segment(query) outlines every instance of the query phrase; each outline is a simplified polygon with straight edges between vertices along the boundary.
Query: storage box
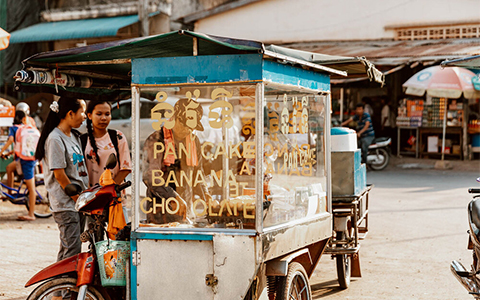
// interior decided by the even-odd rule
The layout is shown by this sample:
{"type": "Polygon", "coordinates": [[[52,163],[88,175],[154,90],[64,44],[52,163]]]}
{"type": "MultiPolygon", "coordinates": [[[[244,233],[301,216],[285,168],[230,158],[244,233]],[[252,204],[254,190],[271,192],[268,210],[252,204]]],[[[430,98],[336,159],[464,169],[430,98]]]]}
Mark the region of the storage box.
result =
{"type": "Polygon", "coordinates": [[[358,195],[366,186],[366,168],[365,164],[361,164],[361,150],[357,149],[356,151],[340,152],[331,152],[332,180],[332,195],[336,196],[345,195],[358,195]]]}
{"type": "Polygon", "coordinates": [[[480,134],[474,134],[470,137],[472,137],[472,147],[480,147],[480,134]]]}
{"type": "Polygon", "coordinates": [[[461,152],[461,146],[459,145],[453,145],[452,148],[452,153],[455,154],[460,154],[461,152]]]}
{"type": "Polygon", "coordinates": [[[353,151],[357,150],[357,136],[355,131],[351,129],[343,127],[336,127],[331,129],[331,151],[353,151]]]}
{"type": "Polygon", "coordinates": [[[438,153],[438,143],[439,139],[438,136],[428,136],[427,141],[427,152],[436,153],[438,153]]]}

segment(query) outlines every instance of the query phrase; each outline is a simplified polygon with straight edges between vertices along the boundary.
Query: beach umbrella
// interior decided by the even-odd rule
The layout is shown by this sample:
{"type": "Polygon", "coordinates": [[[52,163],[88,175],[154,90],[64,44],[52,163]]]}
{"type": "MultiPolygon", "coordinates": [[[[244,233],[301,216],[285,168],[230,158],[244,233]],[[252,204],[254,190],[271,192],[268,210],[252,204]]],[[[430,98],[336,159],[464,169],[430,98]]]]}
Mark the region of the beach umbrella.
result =
{"type": "Polygon", "coordinates": [[[6,31],[1,28],[0,29],[0,50],[3,50],[7,48],[9,44],[10,34],[6,31]]]}
{"type": "Polygon", "coordinates": [[[403,84],[406,94],[422,97],[425,93],[432,97],[457,99],[464,95],[465,98],[469,99],[474,98],[479,96],[479,92],[475,90],[471,80],[477,75],[467,69],[460,67],[451,67],[443,68],[440,66],[434,66],[425,69],[415,74],[403,84]]]}
{"type": "Polygon", "coordinates": [[[434,67],[429,67],[415,74],[403,84],[406,94],[420,97],[426,94],[432,97],[445,98],[445,105],[443,121],[442,157],[442,161],[444,160],[445,144],[447,109],[447,98],[456,99],[460,98],[462,95],[469,99],[480,96],[480,93],[474,89],[474,86],[471,79],[477,76],[475,74],[467,69],[460,67],[450,67],[444,68],[440,66],[432,66],[434,67]]]}

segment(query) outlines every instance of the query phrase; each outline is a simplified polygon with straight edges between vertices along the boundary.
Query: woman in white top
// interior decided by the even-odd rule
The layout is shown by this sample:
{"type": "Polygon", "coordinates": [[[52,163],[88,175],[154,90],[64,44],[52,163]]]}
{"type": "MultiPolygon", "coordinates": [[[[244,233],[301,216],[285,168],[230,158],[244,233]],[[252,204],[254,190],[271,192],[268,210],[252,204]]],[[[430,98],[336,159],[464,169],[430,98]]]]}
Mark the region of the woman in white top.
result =
{"type": "MultiPolygon", "coordinates": [[[[109,154],[114,153],[117,157],[117,165],[112,171],[113,180],[120,185],[131,171],[131,159],[127,141],[124,134],[120,131],[116,130],[109,130],[108,126],[111,120],[111,106],[108,102],[90,101],[87,106],[87,132],[81,138],[86,159],[86,164],[90,180],[90,187],[99,182],[100,177],[104,170],[109,154]]],[[[128,222],[127,214],[124,209],[125,221],[128,222]]],[[[125,207],[125,201],[122,201],[123,207],[125,207]]]]}
{"type": "MultiPolygon", "coordinates": [[[[105,166],[107,159],[112,152],[117,156],[118,163],[113,171],[113,178],[117,184],[121,184],[131,171],[131,159],[127,141],[124,134],[120,131],[116,130],[113,136],[109,133],[108,126],[111,120],[111,105],[107,102],[90,101],[87,106],[87,134],[86,144],[83,145],[85,150],[86,162],[90,180],[90,187],[98,183],[105,166]],[[117,141],[112,141],[112,137],[117,139],[117,141]]],[[[82,141],[86,139],[82,137],[82,141]]]]}

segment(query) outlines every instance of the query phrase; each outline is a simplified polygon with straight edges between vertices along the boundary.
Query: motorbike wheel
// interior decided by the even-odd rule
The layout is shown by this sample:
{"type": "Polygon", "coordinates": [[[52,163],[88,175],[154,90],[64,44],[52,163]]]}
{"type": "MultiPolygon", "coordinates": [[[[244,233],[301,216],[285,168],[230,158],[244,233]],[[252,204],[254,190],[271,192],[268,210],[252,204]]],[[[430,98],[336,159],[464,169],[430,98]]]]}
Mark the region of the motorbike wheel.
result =
{"type": "MultiPolygon", "coordinates": [[[[60,278],[56,278],[48,281],[44,283],[39,286],[28,296],[27,300],[48,300],[52,298],[56,292],[69,292],[74,294],[68,299],[77,299],[76,295],[79,289],[76,285],[77,281],[75,278],[65,277],[60,278]]],[[[105,299],[98,290],[89,285],[85,299],[92,300],[105,300],[105,299]]]]}
{"type": "MultiPolygon", "coordinates": [[[[349,287],[350,281],[350,274],[351,258],[349,255],[345,254],[337,254],[336,256],[335,254],[336,264],[337,276],[338,282],[340,286],[342,289],[346,289],[349,287]]],[[[339,240],[343,240],[345,236],[345,232],[337,232],[337,237],[339,240]]]]}
{"type": "MultiPolygon", "coordinates": [[[[44,183],[36,183],[35,189],[37,194],[36,197],[36,202],[35,206],[34,215],[38,218],[48,218],[52,216],[52,213],[50,209],[50,205],[48,197],[48,194],[46,189],[44,183]]],[[[26,192],[26,196],[25,204],[27,208],[28,211],[29,208],[28,197],[29,193],[28,188],[26,192]]]]}
{"type": "Polygon", "coordinates": [[[311,288],[309,282],[308,277],[305,270],[302,265],[296,262],[289,263],[289,266],[287,276],[278,278],[280,279],[275,299],[280,300],[311,300],[312,298],[311,288]]]}
{"type": "Polygon", "coordinates": [[[372,169],[377,171],[382,170],[386,168],[389,162],[389,155],[387,150],[383,148],[380,148],[375,150],[376,153],[372,153],[372,155],[380,156],[383,157],[383,161],[382,161],[378,163],[374,163],[370,164],[370,166],[372,169]]]}

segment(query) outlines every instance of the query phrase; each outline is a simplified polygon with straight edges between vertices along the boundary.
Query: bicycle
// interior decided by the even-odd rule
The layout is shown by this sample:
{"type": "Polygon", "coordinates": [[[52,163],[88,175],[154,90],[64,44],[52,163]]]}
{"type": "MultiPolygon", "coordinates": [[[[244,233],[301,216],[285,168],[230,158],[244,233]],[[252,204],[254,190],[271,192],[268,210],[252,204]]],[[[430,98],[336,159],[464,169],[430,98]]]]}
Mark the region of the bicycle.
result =
{"type": "MultiPolygon", "coordinates": [[[[20,179],[18,186],[16,181],[13,188],[6,185],[0,181],[0,197],[5,201],[9,201],[13,204],[18,205],[25,205],[28,211],[29,209],[29,191],[25,183],[22,175],[19,175],[20,179]]],[[[52,213],[50,209],[50,205],[47,192],[44,183],[44,175],[40,173],[36,172],[34,176],[35,180],[36,201],[34,215],[38,218],[48,218],[52,216],[52,213]]],[[[1,177],[3,178],[4,172],[1,177]]]]}

